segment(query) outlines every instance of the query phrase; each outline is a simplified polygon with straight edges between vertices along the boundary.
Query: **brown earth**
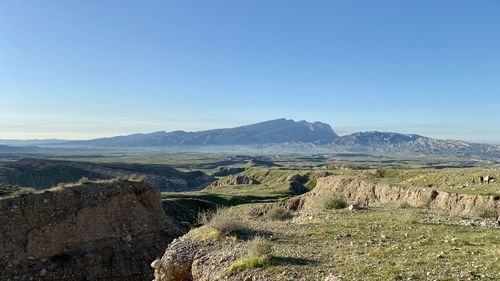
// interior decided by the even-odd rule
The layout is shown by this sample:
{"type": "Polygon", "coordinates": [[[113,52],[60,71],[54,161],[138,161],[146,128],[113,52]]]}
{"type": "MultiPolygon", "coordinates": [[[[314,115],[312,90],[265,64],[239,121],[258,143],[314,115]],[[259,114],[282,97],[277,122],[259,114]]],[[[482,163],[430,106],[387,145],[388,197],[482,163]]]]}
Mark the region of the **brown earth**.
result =
{"type": "Polygon", "coordinates": [[[166,216],[162,208],[159,190],[143,182],[123,181],[105,181],[92,183],[18,197],[0,199],[0,269],[0,280],[143,280],[149,280],[153,278],[150,262],[162,254],[170,241],[182,234],[172,219],[166,216]]]}

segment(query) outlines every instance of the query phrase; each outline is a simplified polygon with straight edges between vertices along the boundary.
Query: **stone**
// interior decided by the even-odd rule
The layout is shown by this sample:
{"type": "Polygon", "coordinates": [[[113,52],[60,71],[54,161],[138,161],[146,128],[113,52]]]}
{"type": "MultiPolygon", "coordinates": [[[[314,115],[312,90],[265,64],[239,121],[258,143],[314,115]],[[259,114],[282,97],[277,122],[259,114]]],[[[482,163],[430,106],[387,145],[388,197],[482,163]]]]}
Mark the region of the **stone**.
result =
{"type": "Polygon", "coordinates": [[[127,234],[124,238],[124,240],[128,242],[132,241],[132,238],[130,234],[127,234]]]}
{"type": "Polygon", "coordinates": [[[354,204],[350,205],[349,205],[348,209],[351,211],[355,210],[359,210],[362,209],[360,205],[354,204]]]}
{"type": "Polygon", "coordinates": [[[341,279],[339,277],[332,273],[333,274],[331,274],[324,279],[324,281],[341,281],[341,279]]]}
{"type": "Polygon", "coordinates": [[[154,260],[151,264],[151,267],[155,269],[159,268],[161,264],[161,260],[159,259],[154,260]]]}

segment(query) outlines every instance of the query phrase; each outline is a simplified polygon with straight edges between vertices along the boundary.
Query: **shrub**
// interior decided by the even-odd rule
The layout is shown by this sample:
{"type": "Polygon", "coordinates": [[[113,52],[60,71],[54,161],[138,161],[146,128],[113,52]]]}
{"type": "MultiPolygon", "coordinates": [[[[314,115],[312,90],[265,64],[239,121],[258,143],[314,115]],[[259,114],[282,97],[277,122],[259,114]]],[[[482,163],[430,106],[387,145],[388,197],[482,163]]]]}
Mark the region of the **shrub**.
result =
{"type": "Polygon", "coordinates": [[[272,256],[272,243],[268,239],[258,236],[249,242],[248,241],[247,257],[236,261],[231,264],[228,269],[228,274],[241,270],[245,269],[261,267],[268,265],[270,260],[272,256]]]}
{"type": "Polygon", "coordinates": [[[258,236],[251,240],[248,244],[248,256],[251,257],[262,257],[266,259],[269,259],[272,255],[273,250],[272,247],[272,242],[264,237],[258,236]]]}
{"type": "Polygon", "coordinates": [[[79,184],[87,184],[91,182],[87,177],[81,177],[78,181],[79,184]]]}
{"type": "Polygon", "coordinates": [[[247,227],[243,223],[242,219],[230,212],[228,212],[221,208],[211,211],[203,212],[199,214],[198,221],[201,224],[206,225],[218,231],[221,235],[225,236],[229,236],[238,235],[248,231],[247,227]]]}
{"type": "Polygon", "coordinates": [[[37,190],[33,188],[21,187],[23,188],[20,188],[12,194],[15,196],[22,196],[35,193],[37,190]]]}
{"type": "Polygon", "coordinates": [[[264,219],[276,221],[281,221],[291,219],[293,216],[292,212],[291,212],[285,208],[280,206],[279,206],[271,208],[264,216],[263,215],[264,219]]]}
{"type": "Polygon", "coordinates": [[[403,209],[407,209],[411,208],[411,205],[409,203],[405,202],[404,202],[400,204],[399,207],[399,208],[403,209]]]}
{"type": "Polygon", "coordinates": [[[136,182],[141,182],[145,181],[146,177],[145,175],[137,174],[130,174],[132,175],[127,175],[115,178],[114,180],[129,182],[131,181],[136,182]]]}
{"type": "Polygon", "coordinates": [[[335,197],[329,197],[331,198],[326,198],[323,202],[322,207],[327,210],[336,209],[342,209],[347,207],[348,205],[345,201],[339,198],[335,197]]]}
{"type": "Polygon", "coordinates": [[[415,209],[406,211],[399,216],[400,220],[403,222],[410,224],[414,224],[418,223],[419,219],[419,214],[415,209]]]}
{"type": "Polygon", "coordinates": [[[475,210],[474,215],[481,218],[497,218],[499,214],[497,212],[494,206],[486,206],[482,205],[475,210]]]}
{"type": "Polygon", "coordinates": [[[146,176],[145,175],[137,174],[133,174],[129,176],[128,179],[129,180],[131,181],[142,182],[146,180],[146,176]]]}

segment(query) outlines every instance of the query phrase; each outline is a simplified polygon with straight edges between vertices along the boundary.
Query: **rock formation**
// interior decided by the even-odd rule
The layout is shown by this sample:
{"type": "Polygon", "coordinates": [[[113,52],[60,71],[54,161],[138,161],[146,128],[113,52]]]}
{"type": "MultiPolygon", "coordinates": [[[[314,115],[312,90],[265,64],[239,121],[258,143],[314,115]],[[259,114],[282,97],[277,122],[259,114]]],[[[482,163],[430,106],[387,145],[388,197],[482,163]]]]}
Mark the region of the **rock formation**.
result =
{"type": "Polygon", "coordinates": [[[162,254],[170,241],[182,234],[172,219],[166,216],[162,208],[159,190],[143,182],[123,181],[114,180],[85,184],[23,196],[0,199],[0,269],[0,280],[10,281],[19,280],[95,280],[152,280],[150,262],[162,254]]]}
{"type": "Polygon", "coordinates": [[[305,194],[301,197],[290,200],[295,202],[291,202],[285,203],[298,208],[306,208],[313,207],[318,197],[333,195],[342,199],[351,204],[356,204],[362,206],[375,206],[383,204],[398,204],[405,203],[415,207],[420,207],[425,206],[430,208],[443,210],[455,215],[482,216],[487,215],[483,212],[490,211],[492,216],[500,214],[500,198],[497,196],[490,196],[459,194],[451,193],[440,191],[430,188],[408,188],[400,187],[378,182],[342,176],[331,176],[317,179],[317,184],[314,190],[305,194]]]}
{"type": "Polygon", "coordinates": [[[260,184],[260,182],[253,178],[248,176],[242,175],[232,175],[227,177],[226,177],[216,181],[211,184],[207,187],[208,189],[218,187],[230,186],[235,185],[249,185],[260,184]]]}

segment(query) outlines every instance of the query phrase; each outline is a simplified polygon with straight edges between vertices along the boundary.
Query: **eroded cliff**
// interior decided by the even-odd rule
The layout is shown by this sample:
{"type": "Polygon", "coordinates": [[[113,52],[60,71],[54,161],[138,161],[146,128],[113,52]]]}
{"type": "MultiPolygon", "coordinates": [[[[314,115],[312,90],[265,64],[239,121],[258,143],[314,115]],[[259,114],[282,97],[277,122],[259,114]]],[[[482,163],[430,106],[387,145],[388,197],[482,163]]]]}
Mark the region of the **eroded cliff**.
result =
{"type": "Polygon", "coordinates": [[[161,206],[160,191],[143,182],[113,180],[92,183],[18,197],[0,199],[0,269],[0,280],[151,280],[153,276],[149,265],[157,256],[161,256],[170,241],[182,234],[173,220],[166,216],[161,206]]]}
{"type": "Polygon", "coordinates": [[[386,183],[361,179],[353,177],[337,176],[330,176],[317,179],[317,184],[314,190],[303,195],[303,196],[292,199],[285,203],[295,208],[313,208],[320,197],[334,196],[344,200],[350,204],[355,204],[363,206],[375,206],[385,204],[407,204],[412,207],[424,207],[442,210],[454,215],[480,217],[487,216],[496,217],[500,212],[500,198],[496,196],[473,195],[452,193],[437,190],[431,188],[403,187],[392,185],[386,183]]]}

